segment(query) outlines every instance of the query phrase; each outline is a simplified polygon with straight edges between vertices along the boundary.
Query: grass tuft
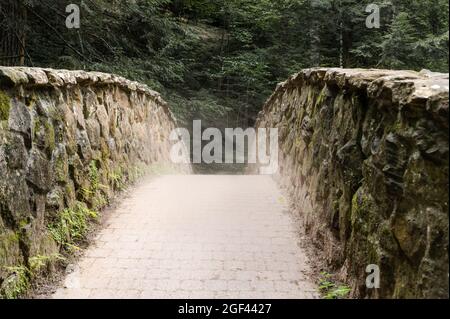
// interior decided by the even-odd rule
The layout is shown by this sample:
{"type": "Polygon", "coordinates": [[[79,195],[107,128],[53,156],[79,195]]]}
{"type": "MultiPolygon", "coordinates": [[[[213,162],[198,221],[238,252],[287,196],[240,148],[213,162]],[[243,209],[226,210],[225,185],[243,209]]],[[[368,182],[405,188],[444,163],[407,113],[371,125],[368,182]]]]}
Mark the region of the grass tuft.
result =
{"type": "Polygon", "coordinates": [[[319,290],[322,295],[324,299],[347,299],[351,291],[350,287],[343,285],[339,285],[333,281],[331,274],[325,272],[321,272],[321,277],[319,281],[319,290]]]}

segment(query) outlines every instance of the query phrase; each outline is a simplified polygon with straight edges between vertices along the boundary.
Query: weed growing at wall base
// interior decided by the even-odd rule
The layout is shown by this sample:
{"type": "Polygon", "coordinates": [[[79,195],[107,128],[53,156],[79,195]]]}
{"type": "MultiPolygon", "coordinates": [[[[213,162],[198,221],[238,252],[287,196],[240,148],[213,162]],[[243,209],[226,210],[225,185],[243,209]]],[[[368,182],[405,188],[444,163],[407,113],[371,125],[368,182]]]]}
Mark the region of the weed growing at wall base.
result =
{"type": "Polygon", "coordinates": [[[9,267],[3,267],[10,274],[1,285],[0,292],[0,299],[16,299],[24,295],[30,287],[33,279],[44,269],[49,265],[53,263],[65,260],[60,254],[56,253],[48,256],[40,255],[34,256],[29,258],[29,265],[28,267],[24,265],[9,267]]]}
{"type": "Polygon", "coordinates": [[[343,299],[347,298],[351,291],[350,287],[343,285],[339,285],[332,279],[332,275],[325,272],[321,272],[321,277],[319,281],[319,289],[324,299],[343,299]]]}
{"type": "Polygon", "coordinates": [[[73,209],[66,209],[59,213],[56,221],[48,226],[49,231],[55,241],[63,248],[69,250],[77,249],[76,242],[83,239],[87,233],[88,229],[88,221],[92,219],[96,219],[98,216],[97,212],[88,209],[86,205],[82,203],[77,203],[73,209]]]}

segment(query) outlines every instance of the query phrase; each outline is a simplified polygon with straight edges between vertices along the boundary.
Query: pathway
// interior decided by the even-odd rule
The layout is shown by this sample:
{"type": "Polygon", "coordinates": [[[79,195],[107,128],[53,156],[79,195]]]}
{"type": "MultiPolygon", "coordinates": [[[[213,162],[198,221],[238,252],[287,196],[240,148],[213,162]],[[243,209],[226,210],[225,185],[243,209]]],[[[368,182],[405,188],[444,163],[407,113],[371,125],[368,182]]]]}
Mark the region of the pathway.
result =
{"type": "Polygon", "coordinates": [[[142,183],[131,195],[122,202],[109,218],[104,228],[75,267],[74,271],[65,278],[64,286],[56,291],[52,298],[254,298],[260,299],[269,298],[317,298],[316,287],[308,277],[309,269],[305,253],[298,244],[299,239],[294,222],[287,210],[286,202],[274,181],[269,176],[216,176],[190,175],[186,176],[161,176],[142,183]]]}

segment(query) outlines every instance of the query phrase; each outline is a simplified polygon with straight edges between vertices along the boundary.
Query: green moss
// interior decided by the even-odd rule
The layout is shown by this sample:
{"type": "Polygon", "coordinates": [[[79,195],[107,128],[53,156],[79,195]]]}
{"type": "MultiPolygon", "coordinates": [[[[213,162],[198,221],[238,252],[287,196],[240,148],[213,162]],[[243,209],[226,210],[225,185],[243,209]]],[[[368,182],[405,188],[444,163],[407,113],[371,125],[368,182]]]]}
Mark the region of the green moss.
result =
{"type": "Polygon", "coordinates": [[[368,195],[360,188],[354,195],[352,199],[351,216],[351,222],[352,228],[357,229],[363,225],[368,225],[370,221],[370,212],[373,211],[373,203],[369,195],[368,195]]]}
{"type": "Polygon", "coordinates": [[[16,232],[12,233],[8,234],[10,235],[5,236],[5,241],[8,243],[18,243],[20,238],[20,235],[16,232]]]}
{"type": "Polygon", "coordinates": [[[327,94],[327,89],[328,91],[327,87],[324,87],[317,98],[316,103],[316,107],[322,105],[325,99],[327,94]]]}
{"type": "Polygon", "coordinates": [[[403,127],[402,123],[400,121],[396,121],[393,125],[392,127],[392,131],[395,132],[402,132],[404,130],[403,127]]]}
{"type": "Polygon", "coordinates": [[[14,232],[4,232],[4,230],[0,228],[0,260],[4,262],[9,255],[10,258],[12,253],[13,254],[11,250],[14,250],[13,246],[14,247],[18,248],[19,240],[19,234],[14,232]]]}
{"type": "Polygon", "coordinates": [[[67,183],[65,186],[65,197],[66,205],[67,207],[71,207],[74,205],[75,201],[76,195],[74,187],[75,186],[71,183],[67,183]]]}
{"type": "Polygon", "coordinates": [[[34,93],[31,94],[33,95],[26,96],[25,99],[25,104],[31,109],[34,105],[37,99],[36,94],[34,93]]]}
{"type": "Polygon", "coordinates": [[[313,101],[314,97],[314,93],[312,88],[310,86],[308,89],[307,104],[310,105],[311,105],[311,104],[313,101]]]}
{"type": "Polygon", "coordinates": [[[102,139],[100,143],[101,157],[103,161],[105,161],[110,158],[110,151],[108,146],[106,142],[102,139]]]}
{"type": "Polygon", "coordinates": [[[37,134],[41,129],[41,122],[39,117],[35,117],[34,119],[33,128],[34,132],[34,136],[35,138],[37,134]]]}
{"type": "Polygon", "coordinates": [[[28,220],[24,219],[20,221],[19,222],[19,229],[23,229],[27,227],[29,224],[28,220]]]}
{"type": "Polygon", "coordinates": [[[10,102],[10,97],[0,90],[0,121],[7,120],[9,119],[9,114],[11,105],[10,102]]]}
{"type": "Polygon", "coordinates": [[[33,141],[36,143],[40,143],[43,147],[47,148],[50,152],[54,150],[56,146],[56,140],[54,127],[52,125],[48,120],[39,117],[35,117],[33,125],[33,141]]]}
{"type": "Polygon", "coordinates": [[[45,122],[44,124],[46,137],[46,145],[52,152],[55,148],[56,141],[55,136],[55,132],[53,127],[49,122],[45,122]]]}

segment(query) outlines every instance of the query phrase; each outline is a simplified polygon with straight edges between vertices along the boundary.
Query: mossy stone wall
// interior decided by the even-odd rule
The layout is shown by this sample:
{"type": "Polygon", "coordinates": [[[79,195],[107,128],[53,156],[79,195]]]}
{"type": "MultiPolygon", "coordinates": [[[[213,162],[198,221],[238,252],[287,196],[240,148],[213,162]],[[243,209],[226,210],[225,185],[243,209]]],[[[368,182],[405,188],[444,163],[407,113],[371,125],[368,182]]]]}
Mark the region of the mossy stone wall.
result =
{"type": "Polygon", "coordinates": [[[449,151],[448,74],[425,72],[376,70],[310,69],[296,74],[280,85],[267,102],[257,121],[257,127],[279,127],[280,145],[280,169],[278,179],[288,188],[295,209],[301,216],[307,232],[328,262],[352,287],[354,296],[378,298],[448,298],[448,245],[449,151]],[[381,268],[381,289],[366,289],[366,267],[372,263],[381,268]]]}
{"type": "MultiPolygon", "coordinates": [[[[47,260],[63,249],[67,249],[80,234],[76,228],[61,229],[62,222],[73,219],[83,229],[90,212],[99,210],[108,203],[116,191],[123,189],[125,183],[144,173],[147,167],[158,165],[169,166],[170,145],[169,134],[175,126],[175,121],[167,105],[158,94],[145,86],[110,74],[31,68],[0,68],[0,296],[16,296],[27,283],[32,260],[47,260]]],[[[183,171],[190,172],[186,166],[183,171]]]]}

